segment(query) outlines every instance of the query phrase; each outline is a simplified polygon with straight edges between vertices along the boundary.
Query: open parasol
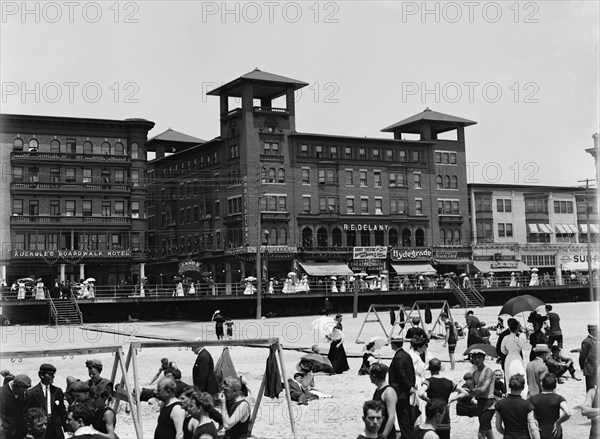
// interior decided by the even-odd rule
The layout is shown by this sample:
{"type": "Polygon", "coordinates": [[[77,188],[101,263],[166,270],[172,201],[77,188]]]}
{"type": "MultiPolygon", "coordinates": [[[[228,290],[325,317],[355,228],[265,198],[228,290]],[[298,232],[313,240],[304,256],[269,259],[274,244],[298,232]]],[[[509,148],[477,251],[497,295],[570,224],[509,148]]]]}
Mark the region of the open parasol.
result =
{"type": "Polygon", "coordinates": [[[387,345],[389,341],[385,338],[380,336],[374,336],[369,339],[363,346],[363,350],[367,350],[367,346],[371,343],[373,343],[373,345],[370,350],[373,351],[381,349],[382,347],[387,345]]]}
{"type": "Polygon", "coordinates": [[[312,322],[309,327],[314,334],[313,340],[317,341],[324,340],[325,336],[331,333],[336,324],[335,319],[331,316],[321,316],[312,322]]]}
{"type": "Polygon", "coordinates": [[[248,277],[244,279],[247,281],[252,282],[257,280],[257,278],[253,276],[248,276],[248,277]]]}
{"type": "Polygon", "coordinates": [[[498,356],[495,347],[489,344],[485,343],[475,343],[468,347],[462,355],[467,355],[473,353],[479,352],[489,356],[493,358],[497,358],[498,356]]]}
{"type": "Polygon", "coordinates": [[[507,315],[514,316],[520,313],[534,311],[541,306],[545,305],[545,303],[536,297],[529,295],[521,295],[510,299],[504,304],[499,313],[499,316],[503,315],[507,315]]]}
{"type": "Polygon", "coordinates": [[[96,279],[91,277],[89,278],[88,278],[84,281],[89,283],[92,282],[96,282],[96,279]]]}

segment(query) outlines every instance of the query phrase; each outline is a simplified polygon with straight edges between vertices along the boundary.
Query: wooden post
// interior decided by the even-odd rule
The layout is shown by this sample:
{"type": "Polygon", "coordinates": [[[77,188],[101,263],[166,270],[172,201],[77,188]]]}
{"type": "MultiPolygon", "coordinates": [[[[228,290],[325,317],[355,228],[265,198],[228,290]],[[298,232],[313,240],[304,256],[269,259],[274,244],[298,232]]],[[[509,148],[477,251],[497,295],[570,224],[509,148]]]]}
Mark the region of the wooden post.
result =
{"type": "MultiPolygon", "coordinates": [[[[123,376],[122,381],[124,381],[126,393],[130,404],[134,399],[127,375],[127,370],[125,366],[125,356],[122,348],[118,346],[116,355],[119,357],[119,365],[123,376]]],[[[143,439],[143,434],[142,421],[140,415],[139,403],[135,408],[132,407],[131,413],[137,438],[139,439],[143,439]]],[[[136,389],[136,401],[139,397],[139,391],[138,387],[137,376],[134,375],[134,385],[136,389]]],[[[130,353],[134,356],[136,355],[135,348],[130,347],[130,353]]]]}
{"type": "Polygon", "coordinates": [[[282,376],[283,384],[284,384],[287,403],[290,416],[290,423],[292,431],[293,438],[296,439],[297,437],[295,429],[295,424],[293,414],[291,407],[291,394],[288,381],[287,380],[287,376],[285,370],[283,358],[282,347],[278,341],[277,345],[279,360],[282,376]]]}
{"type": "Polygon", "coordinates": [[[262,398],[266,385],[266,373],[263,377],[257,396],[254,407],[253,412],[250,419],[248,430],[248,436],[250,436],[256,419],[262,398]]]}

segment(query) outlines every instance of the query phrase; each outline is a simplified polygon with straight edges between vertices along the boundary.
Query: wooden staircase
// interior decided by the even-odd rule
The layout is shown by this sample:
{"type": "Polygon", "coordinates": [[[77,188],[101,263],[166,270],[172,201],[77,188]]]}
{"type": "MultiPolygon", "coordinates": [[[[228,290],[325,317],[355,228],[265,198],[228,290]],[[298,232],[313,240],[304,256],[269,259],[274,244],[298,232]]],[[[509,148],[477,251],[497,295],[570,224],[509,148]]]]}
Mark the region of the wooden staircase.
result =
{"type": "Polygon", "coordinates": [[[450,284],[454,295],[457,299],[463,308],[482,307],[484,306],[485,299],[483,297],[477,290],[473,285],[469,284],[467,288],[460,288],[455,282],[450,279],[450,284]]]}
{"type": "Polygon", "coordinates": [[[50,325],[79,325],[83,324],[83,317],[76,300],[73,296],[68,300],[54,300],[48,296],[50,312],[50,325]]]}

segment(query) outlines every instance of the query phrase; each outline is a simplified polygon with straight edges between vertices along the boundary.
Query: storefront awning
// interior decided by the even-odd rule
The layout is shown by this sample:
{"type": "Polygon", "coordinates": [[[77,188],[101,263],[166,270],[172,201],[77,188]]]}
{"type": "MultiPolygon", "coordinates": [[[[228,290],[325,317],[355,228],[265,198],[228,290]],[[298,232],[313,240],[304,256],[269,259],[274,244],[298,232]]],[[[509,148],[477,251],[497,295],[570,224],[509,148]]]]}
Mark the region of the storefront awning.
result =
{"type": "Polygon", "coordinates": [[[557,234],[576,234],[577,232],[577,227],[573,225],[569,224],[557,224],[556,223],[555,228],[557,234]]]}
{"type": "MultiPolygon", "coordinates": [[[[588,263],[586,262],[570,262],[566,263],[562,263],[562,270],[565,271],[588,271],[588,263]]],[[[600,267],[599,268],[599,263],[596,261],[592,261],[592,270],[598,270],[600,267]]]]}
{"type": "Polygon", "coordinates": [[[528,232],[534,234],[550,234],[554,233],[550,225],[546,224],[533,224],[533,223],[527,225],[528,229],[528,232]]]}
{"type": "Polygon", "coordinates": [[[300,262],[301,267],[305,270],[308,275],[314,276],[351,275],[353,274],[352,270],[344,263],[316,263],[300,262]]]}
{"type": "Polygon", "coordinates": [[[393,267],[397,274],[401,275],[416,274],[435,274],[438,272],[429,264],[392,264],[392,268],[393,267]]]}
{"type": "Polygon", "coordinates": [[[491,261],[473,261],[474,267],[481,272],[500,272],[523,271],[530,271],[530,267],[521,261],[501,261],[497,262],[491,261]]]}
{"type": "MultiPolygon", "coordinates": [[[[599,233],[600,229],[598,225],[596,224],[590,224],[590,232],[593,233],[599,233]]],[[[581,224],[579,225],[580,231],[581,233],[586,234],[587,234],[588,229],[587,224],[581,224]]]]}

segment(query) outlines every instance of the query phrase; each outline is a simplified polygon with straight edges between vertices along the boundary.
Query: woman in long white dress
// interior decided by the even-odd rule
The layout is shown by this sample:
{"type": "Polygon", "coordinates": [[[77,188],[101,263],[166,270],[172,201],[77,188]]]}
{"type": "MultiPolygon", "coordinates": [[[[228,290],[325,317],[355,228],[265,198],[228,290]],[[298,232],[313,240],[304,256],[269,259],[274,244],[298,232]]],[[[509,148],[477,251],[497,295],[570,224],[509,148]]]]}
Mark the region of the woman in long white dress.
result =
{"type": "Polygon", "coordinates": [[[38,279],[36,286],[36,290],[35,299],[38,300],[44,300],[45,298],[44,284],[41,279],[38,279]]]}
{"type": "Polygon", "coordinates": [[[333,279],[332,277],[331,284],[331,292],[334,293],[338,293],[338,287],[337,289],[336,279],[333,279]]]}
{"type": "MultiPolygon", "coordinates": [[[[426,363],[422,360],[421,355],[428,350],[428,339],[413,337],[410,342],[411,346],[407,351],[412,359],[415,372],[415,388],[419,390],[421,386],[426,378],[425,376],[426,370],[426,363]]],[[[417,407],[421,411],[420,419],[425,419],[425,409],[426,401],[420,398],[416,392],[410,396],[410,403],[413,407],[417,407]]],[[[425,356],[427,361],[429,356],[425,356]]]]}
{"type": "MultiPolygon", "coordinates": [[[[502,341],[501,350],[506,356],[504,367],[505,376],[508,381],[513,375],[518,373],[527,376],[523,362],[523,351],[530,348],[524,333],[520,331],[520,324],[516,319],[512,318],[508,320],[508,326],[511,332],[502,341]]],[[[523,393],[526,395],[528,390],[527,385],[523,393]]]]}
{"type": "Polygon", "coordinates": [[[181,281],[179,281],[176,286],[176,290],[175,295],[180,297],[183,296],[184,296],[183,285],[181,281]]]}
{"type": "Polygon", "coordinates": [[[511,278],[509,286],[512,287],[517,287],[517,278],[515,273],[513,271],[511,274],[511,278]]]}
{"type": "Polygon", "coordinates": [[[24,300],[26,297],[26,289],[25,282],[18,282],[18,294],[17,299],[20,300],[24,300]]]}

